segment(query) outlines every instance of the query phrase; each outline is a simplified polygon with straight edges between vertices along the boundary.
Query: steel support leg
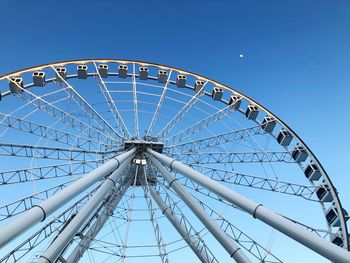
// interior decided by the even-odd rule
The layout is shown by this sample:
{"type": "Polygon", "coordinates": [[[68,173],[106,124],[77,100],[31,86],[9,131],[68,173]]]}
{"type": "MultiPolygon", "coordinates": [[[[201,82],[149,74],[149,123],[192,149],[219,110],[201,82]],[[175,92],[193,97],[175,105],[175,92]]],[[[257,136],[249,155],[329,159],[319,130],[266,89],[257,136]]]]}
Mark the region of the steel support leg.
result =
{"type": "Polygon", "coordinates": [[[260,220],[309,248],[317,253],[334,262],[350,262],[350,252],[330,242],[323,239],[316,234],[276,213],[249,199],[213,180],[194,170],[178,161],[156,152],[148,148],[149,157],[150,155],[153,160],[155,158],[168,167],[175,170],[190,179],[214,192],[231,203],[241,208],[256,218],[260,220]]]}
{"type": "Polygon", "coordinates": [[[207,253],[208,248],[206,246],[202,241],[198,235],[195,237],[190,235],[186,229],[182,225],[169,206],[167,206],[153,187],[149,188],[152,197],[155,201],[163,213],[171,223],[181,236],[186,242],[192,250],[202,262],[206,263],[217,262],[216,258],[212,258],[210,254],[207,253]]]}
{"type": "Polygon", "coordinates": [[[182,185],[178,183],[168,171],[151,155],[149,155],[153,165],[158,169],[161,174],[178,195],[189,207],[213,235],[220,243],[234,260],[239,263],[246,263],[251,262],[246,256],[237,244],[226,234],[200,206],[188,192],[184,189],[182,185]]]}
{"type": "Polygon", "coordinates": [[[145,201],[149,210],[150,218],[153,228],[158,247],[159,253],[159,255],[163,263],[169,263],[168,254],[166,250],[166,245],[163,238],[161,230],[159,226],[158,221],[156,218],[155,211],[153,208],[153,202],[149,195],[150,187],[148,183],[146,167],[142,166],[143,171],[144,175],[144,178],[139,178],[142,187],[144,191],[144,195],[145,201]]]}
{"type": "Polygon", "coordinates": [[[120,178],[124,172],[126,168],[130,165],[130,161],[133,157],[133,155],[129,155],[127,159],[108,177],[98,189],[93,196],[89,201],[79,212],[58,236],[45,252],[40,256],[39,263],[51,263],[56,261],[63,251],[68,244],[70,243],[74,236],[85,223],[90,219],[91,219],[99,205],[110,195],[114,187],[121,187],[122,182],[125,182],[124,178],[120,178]]]}
{"type": "Polygon", "coordinates": [[[24,232],[32,226],[40,222],[45,220],[47,216],[48,216],[58,209],[67,202],[98,181],[102,179],[116,169],[129,157],[136,151],[134,149],[115,157],[70,185],[41,203],[22,213],[12,221],[0,228],[0,248],[4,246],[9,242],[24,232]]]}
{"type": "Polygon", "coordinates": [[[126,183],[118,189],[112,193],[110,200],[104,205],[103,209],[94,223],[88,230],[79,243],[74,249],[71,253],[66,260],[67,263],[75,263],[79,261],[85,252],[90,246],[90,245],[93,240],[97,235],[111,215],[124,195],[129,186],[130,186],[131,180],[126,179],[126,183]]]}

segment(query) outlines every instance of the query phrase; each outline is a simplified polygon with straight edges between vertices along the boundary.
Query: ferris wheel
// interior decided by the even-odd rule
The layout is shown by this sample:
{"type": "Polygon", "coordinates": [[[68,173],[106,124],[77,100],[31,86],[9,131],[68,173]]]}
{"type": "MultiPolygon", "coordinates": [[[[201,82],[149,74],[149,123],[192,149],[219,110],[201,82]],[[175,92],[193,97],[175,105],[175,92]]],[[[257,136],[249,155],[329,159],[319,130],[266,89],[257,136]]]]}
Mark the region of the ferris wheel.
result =
{"type": "Polygon", "coordinates": [[[112,59],[85,59],[41,65],[0,76],[0,262],[182,262],[350,262],[349,237],[347,226],[348,214],[341,204],[337,192],[325,170],[312,152],[296,133],[268,109],[235,89],[206,77],[180,69],[148,62],[112,59]]]}

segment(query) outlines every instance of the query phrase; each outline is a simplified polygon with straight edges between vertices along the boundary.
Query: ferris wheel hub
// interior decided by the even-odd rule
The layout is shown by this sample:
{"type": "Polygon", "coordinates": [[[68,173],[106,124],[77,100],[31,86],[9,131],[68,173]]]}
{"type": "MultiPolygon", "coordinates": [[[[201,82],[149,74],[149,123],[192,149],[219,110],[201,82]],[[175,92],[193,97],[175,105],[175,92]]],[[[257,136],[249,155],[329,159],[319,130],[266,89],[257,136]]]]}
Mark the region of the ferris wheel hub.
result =
{"type": "Polygon", "coordinates": [[[162,153],[163,151],[164,146],[164,142],[152,141],[143,140],[135,139],[135,140],[124,141],[124,150],[128,150],[132,148],[134,148],[136,149],[138,153],[144,152],[149,148],[159,153],[162,153]]]}

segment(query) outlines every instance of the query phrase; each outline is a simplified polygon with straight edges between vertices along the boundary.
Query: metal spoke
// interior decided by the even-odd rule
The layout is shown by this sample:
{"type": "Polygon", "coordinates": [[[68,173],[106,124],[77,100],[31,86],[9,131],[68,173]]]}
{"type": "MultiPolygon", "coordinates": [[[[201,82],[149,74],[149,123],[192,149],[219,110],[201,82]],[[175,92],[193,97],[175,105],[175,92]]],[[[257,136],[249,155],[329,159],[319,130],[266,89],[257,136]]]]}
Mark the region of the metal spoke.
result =
{"type": "Polygon", "coordinates": [[[188,164],[195,164],[232,163],[241,163],[264,162],[278,162],[293,163],[297,162],[291,157],[291,152],[287,151],[285,152],[232,152],[202,153],[197,152],[191,153],[183,153],[179,154],[175,153],[167,153],[167,155],[182,161],[188,164]]]}
{"type": "Polygon", "coordinates": [[[120,130],[121,134],[118,135],[125,138],[130,138],[132,137],[127,128],[118,110],[112,97],[111,96],[106,84],[105,83],[100,74],[97,67],[96,62],[93,62],[95,67],[97,81],[103,94],[105,98],[114,117],[117,124],[117,128],[120,130]]]}
{"type": "MultiPolygon", "coordinates": [[[[69,89],[63,89],[69,96],[69,98],[76,102],[76,103],[86,115],[89,121],[92,120],[97,124],[98,124],[101,129],[102,127],[103,132],[110,135],[108,136],[114,137],[114,135],[119,135],[115,129],[86,101],[62,76],[58,73],[56,68],[52,67],[51,67],[59,78],[59,81],[65,84],[69,89]]],[[[123,136],[119,138],[123,139],[123,136]]]]}
{"type": "Polygon", "coordinates": [[[169,83],[170,85],[170,80],[172,72],[172,70],[170,70],[167,80],[163,88],[163,90],[160,98],[153,116],[149,127],[146,133],[146,136],[150,136],[153,130],[154,125],[159,113],[161,107],[165,98],[166,93],[168,89],[169,83]]]}
{"type": "Polygon", "coordinates": [[[191,152],[215,146],[222,145],[222,144],[239,140],[243,140],[249,137],[260,134],[265,134],[264,130],[259,126],[252,127],[228,132],[220,134],[216,134],[208,137],[187,142],[174,145],[170,145],[165,147],[166,150],[171,153],[184,153],[191,152]]]}
{"type": "Polygon", "coordinates": [[[218,168],[213,168],[205,166],[193,164],[189,166],[195,169],[214,180],[225,183],[232,184],[249,187],[257,189],[271,191],[273,192],[291,195],[298,196],[311,201],[319,202],[319,199],[315,196],[315,192],[320,188],[316,186],[308,186],[267,178],[250,175],[218,168]]]}
{"type": "Polygon", "coordinates": [[[16,184],[21,183],[30,182],[54,178],[65,177],[70,177],[86,173],[87,172],[98,167],[102,163],[110,159],[108,156],[107,158],[82,161],[76,161],[64,164],[60,164],[47,166],[35,167],[30,167],[22,169],[13,170],[5,171],[0,172],[0,185],[16,184]]]}
{"type": "MultiPolygon", "coordinates": [[[[59,148],[44,146],[39,146],[20,144],[0,143],[0,155],[5,156],[21,157],[34,158],[40,158],[60,160],[84,160],[95,159],[97,155],[100,158],[105,156],[107,157],[115,154],[119,151],[98,151],[79,149],[75,149],[59,148]]],[[[122,150],[120,148],[119,152],[122,150]]]]}
{"type": "Polygon", "coordinates": [[[86,149],[91,149],[96,147],[96,145],[104,146],[107,150],[115,147],[106,144],[95,141],[91,138],[87,138],[79,135],[77,135],[47,126],[34,122],[26,120],[22,118],[16,117],[9,114],[0,113],[0,125],[10,128],[18,130],[38,136],[52,141],[56,141],[78,148],[86,149]]]}
{"type": "Polygon", "coordinates": [[[203,95],[203,91],[205,87],[205,85],[209,82],[207,81],[206,81],[202,88],[184,105],[181,109],[170,121],[157,135],[157,138],[164,138],[171,130],[185,115],[194,105],[198,100],[201,95],[203,95]]]}
{"type": "Polygon", "coordinates": [[[98,129],[85,123],[68,113],[60,109],[51,103],[38,96],[31,92],[27,90],[23,90],[23,93],[19,94],[16,94],[16,96],[30,103],[37,108],[46,112],[53,117],[61,121],[65,124],[75,129],[79,132],[85,134],[89,138],[94,138],[98,141],[104,141],[108,144],[116,140],[110,137],[109,137],[98,129]]]}
{"type": "Polygon", "coordinates": [[[232,107],[228,106],[226,106],[226,107],[208,116],[204,119],[183,130],[179,132],[167,139],[164,139],[164,142],[168,145],[173,145],[184,140],[186,138],[194,134],[199,132],[210,125],[231,113],[233,111],[232,107]]]}
{"type": "Polygon", "coordinates": [[[137,93],[136,78],[135,63],[133,63],[132,83],[133,89],[133,93],[134,111],[134,118],[135,134],[136,138],[140,138],[139,124],[138,109],[137,93]]]}

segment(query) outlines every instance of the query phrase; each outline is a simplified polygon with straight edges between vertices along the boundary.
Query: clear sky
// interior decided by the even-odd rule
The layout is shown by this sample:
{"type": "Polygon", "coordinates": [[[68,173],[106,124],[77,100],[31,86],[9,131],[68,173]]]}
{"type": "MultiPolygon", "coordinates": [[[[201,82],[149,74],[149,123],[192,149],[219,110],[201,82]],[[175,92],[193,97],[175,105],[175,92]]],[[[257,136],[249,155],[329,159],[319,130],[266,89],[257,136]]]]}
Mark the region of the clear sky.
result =
{"type": "Polygon", "coordinates": [[[0,11],[0,74],[35,65],[63,60],[96,57],[122,58],[149,61],[181,68],[207,76],[229,85],[245,93],[265,106],[287,123],[310,147],[328,172],[339,193],[345,209],[350,210],[350,175],[348,167],[350,163],[350,146],[349,137],[350,103],[350,1],[301,0],[291,1],[162,1],[34,1],[2,0],[0,11]]]}

